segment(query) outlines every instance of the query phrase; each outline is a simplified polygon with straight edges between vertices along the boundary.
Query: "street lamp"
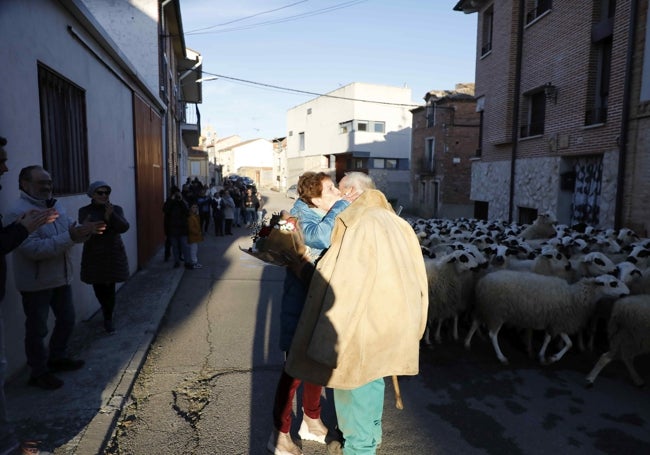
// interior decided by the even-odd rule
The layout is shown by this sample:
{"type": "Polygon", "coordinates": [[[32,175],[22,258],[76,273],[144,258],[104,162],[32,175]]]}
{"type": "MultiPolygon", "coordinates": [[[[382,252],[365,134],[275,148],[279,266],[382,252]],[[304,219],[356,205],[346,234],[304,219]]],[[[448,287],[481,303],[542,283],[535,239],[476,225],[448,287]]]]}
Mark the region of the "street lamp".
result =
{"type": "Polygon", "coordinates": [[[216,80],[219,78],[215,76],[211,76],[211,77],[204,78],[200,78],[195,81],[196,83],[203,82],[207,81],[216,80]]]}

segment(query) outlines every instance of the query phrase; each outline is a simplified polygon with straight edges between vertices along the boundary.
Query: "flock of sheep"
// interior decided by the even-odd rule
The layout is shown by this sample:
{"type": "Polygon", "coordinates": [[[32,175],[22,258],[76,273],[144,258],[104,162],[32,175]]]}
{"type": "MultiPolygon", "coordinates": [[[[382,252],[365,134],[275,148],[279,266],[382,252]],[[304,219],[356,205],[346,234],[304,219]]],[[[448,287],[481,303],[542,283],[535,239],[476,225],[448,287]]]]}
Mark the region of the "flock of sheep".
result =
{"type": "Polygon", "coordinates": [[[530,225],[470,219],[408,219],[420,240],[429,279],[429,323],[423,342],[431,343],[431,331],[436,342],[441,343],[441,329],[445,321],[453,321],[453,339],[458,340],[458,322],[460,317],[470,317],[471,325],[464,341],[465,347],[469,350],[474,333],[485,326],[497,357],[501,363],[507,364],[508,360],[501,350],[498,338],[500,329],[505,325],[523,330],[529,355],[533,356],[532,341],[533,331],[542,331],[545,335],[537,357],[542,364],[557,362],[572,346],[575,339],[583,350],[586,343],[591,350],[598,328],[606,325],[609,350],[602,355],[586,378],[587,385],[592,385],[602,369],[615,358],[623,361],[634,383],[639,386],[645,384],[633,365],[634,357],[650,351],[650,239],[640,237],[629,229],[601,230],[585,225],[570,227],[558,224],[551,215],[542,214],[530,225]],[[561,340],[561,349],[549,357],[546,353],[549,344],[556,336],[561,340]]]}

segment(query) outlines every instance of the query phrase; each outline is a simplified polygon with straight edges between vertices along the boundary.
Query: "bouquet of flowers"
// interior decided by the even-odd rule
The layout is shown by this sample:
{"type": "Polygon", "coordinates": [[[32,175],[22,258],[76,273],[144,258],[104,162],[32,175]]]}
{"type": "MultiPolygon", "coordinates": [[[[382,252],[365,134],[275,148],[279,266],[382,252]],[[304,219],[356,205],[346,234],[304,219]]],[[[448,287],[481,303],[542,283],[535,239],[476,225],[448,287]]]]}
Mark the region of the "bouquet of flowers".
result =
{"type": "Polygon", "coordinates": [[[262,222],[256,226],[252,237],[253,243],[250,247],[246,249],[239,247],[241,251],[251,255],[267,263],[282,266],[287,266],[290,261],[296,260],[306,255],[307,251],[302,232],[299,227],[298,220],[290,215],[286,210],[281,212],[273,214],[269,221],[262,222]]]}

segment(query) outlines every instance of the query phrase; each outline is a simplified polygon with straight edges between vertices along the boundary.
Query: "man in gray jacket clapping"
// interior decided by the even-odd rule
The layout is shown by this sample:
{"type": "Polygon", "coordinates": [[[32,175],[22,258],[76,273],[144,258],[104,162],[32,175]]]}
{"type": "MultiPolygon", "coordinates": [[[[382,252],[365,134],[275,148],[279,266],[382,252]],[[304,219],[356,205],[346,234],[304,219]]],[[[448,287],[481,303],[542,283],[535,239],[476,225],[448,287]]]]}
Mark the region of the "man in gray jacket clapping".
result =
{"type": "Polygon", "coordinates": [[[75,322],[75,313],[70,285],[73,273],[70,251],[74,244],[84,242],[93,234],[101,234],[105,228],[104,221],[89,221],[78,224],[66,215],[64,209],[52,196],[52,180],[50,174],[40,166],[35,165],[22,168],[19,177],[20,197],[10,212],[10,222],[29,210],[52,208],[58,213],[58,218],[52,223],[46,224],[30,234],[27,238],[13,253],[14,274],[17,288],[21,293],[25,318],[25,346],[27,362],[32,371],[28,384],[48,390],[57,389],[63,385],[63,381],[51,373],[58,371],[70,371],[82,368],[85,361],[68,357],[66,351],[75,322]],[[49,353],[44,344],[48,331],[47,323],[50,307],[55,317],[55,324],[49,344],[49,353]]]}

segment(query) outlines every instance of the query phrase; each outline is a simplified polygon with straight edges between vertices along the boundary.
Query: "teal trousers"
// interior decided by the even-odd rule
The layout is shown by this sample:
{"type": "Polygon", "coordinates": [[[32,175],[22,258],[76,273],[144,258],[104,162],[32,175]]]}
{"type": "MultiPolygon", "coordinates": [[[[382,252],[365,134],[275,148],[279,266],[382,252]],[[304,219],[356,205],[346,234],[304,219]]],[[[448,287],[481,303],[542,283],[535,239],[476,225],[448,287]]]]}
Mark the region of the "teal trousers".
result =
{"type": "Polygon", "coordinates": [[[382,431],[382,418],[385,386],[384,379],[380,378],[355,389],[349,390],[334,389],[334,400],[339,429],[342,431],[345,440],[343,450],[344,455],[375,455],[377,446],[381,443],[382,431]]]}

